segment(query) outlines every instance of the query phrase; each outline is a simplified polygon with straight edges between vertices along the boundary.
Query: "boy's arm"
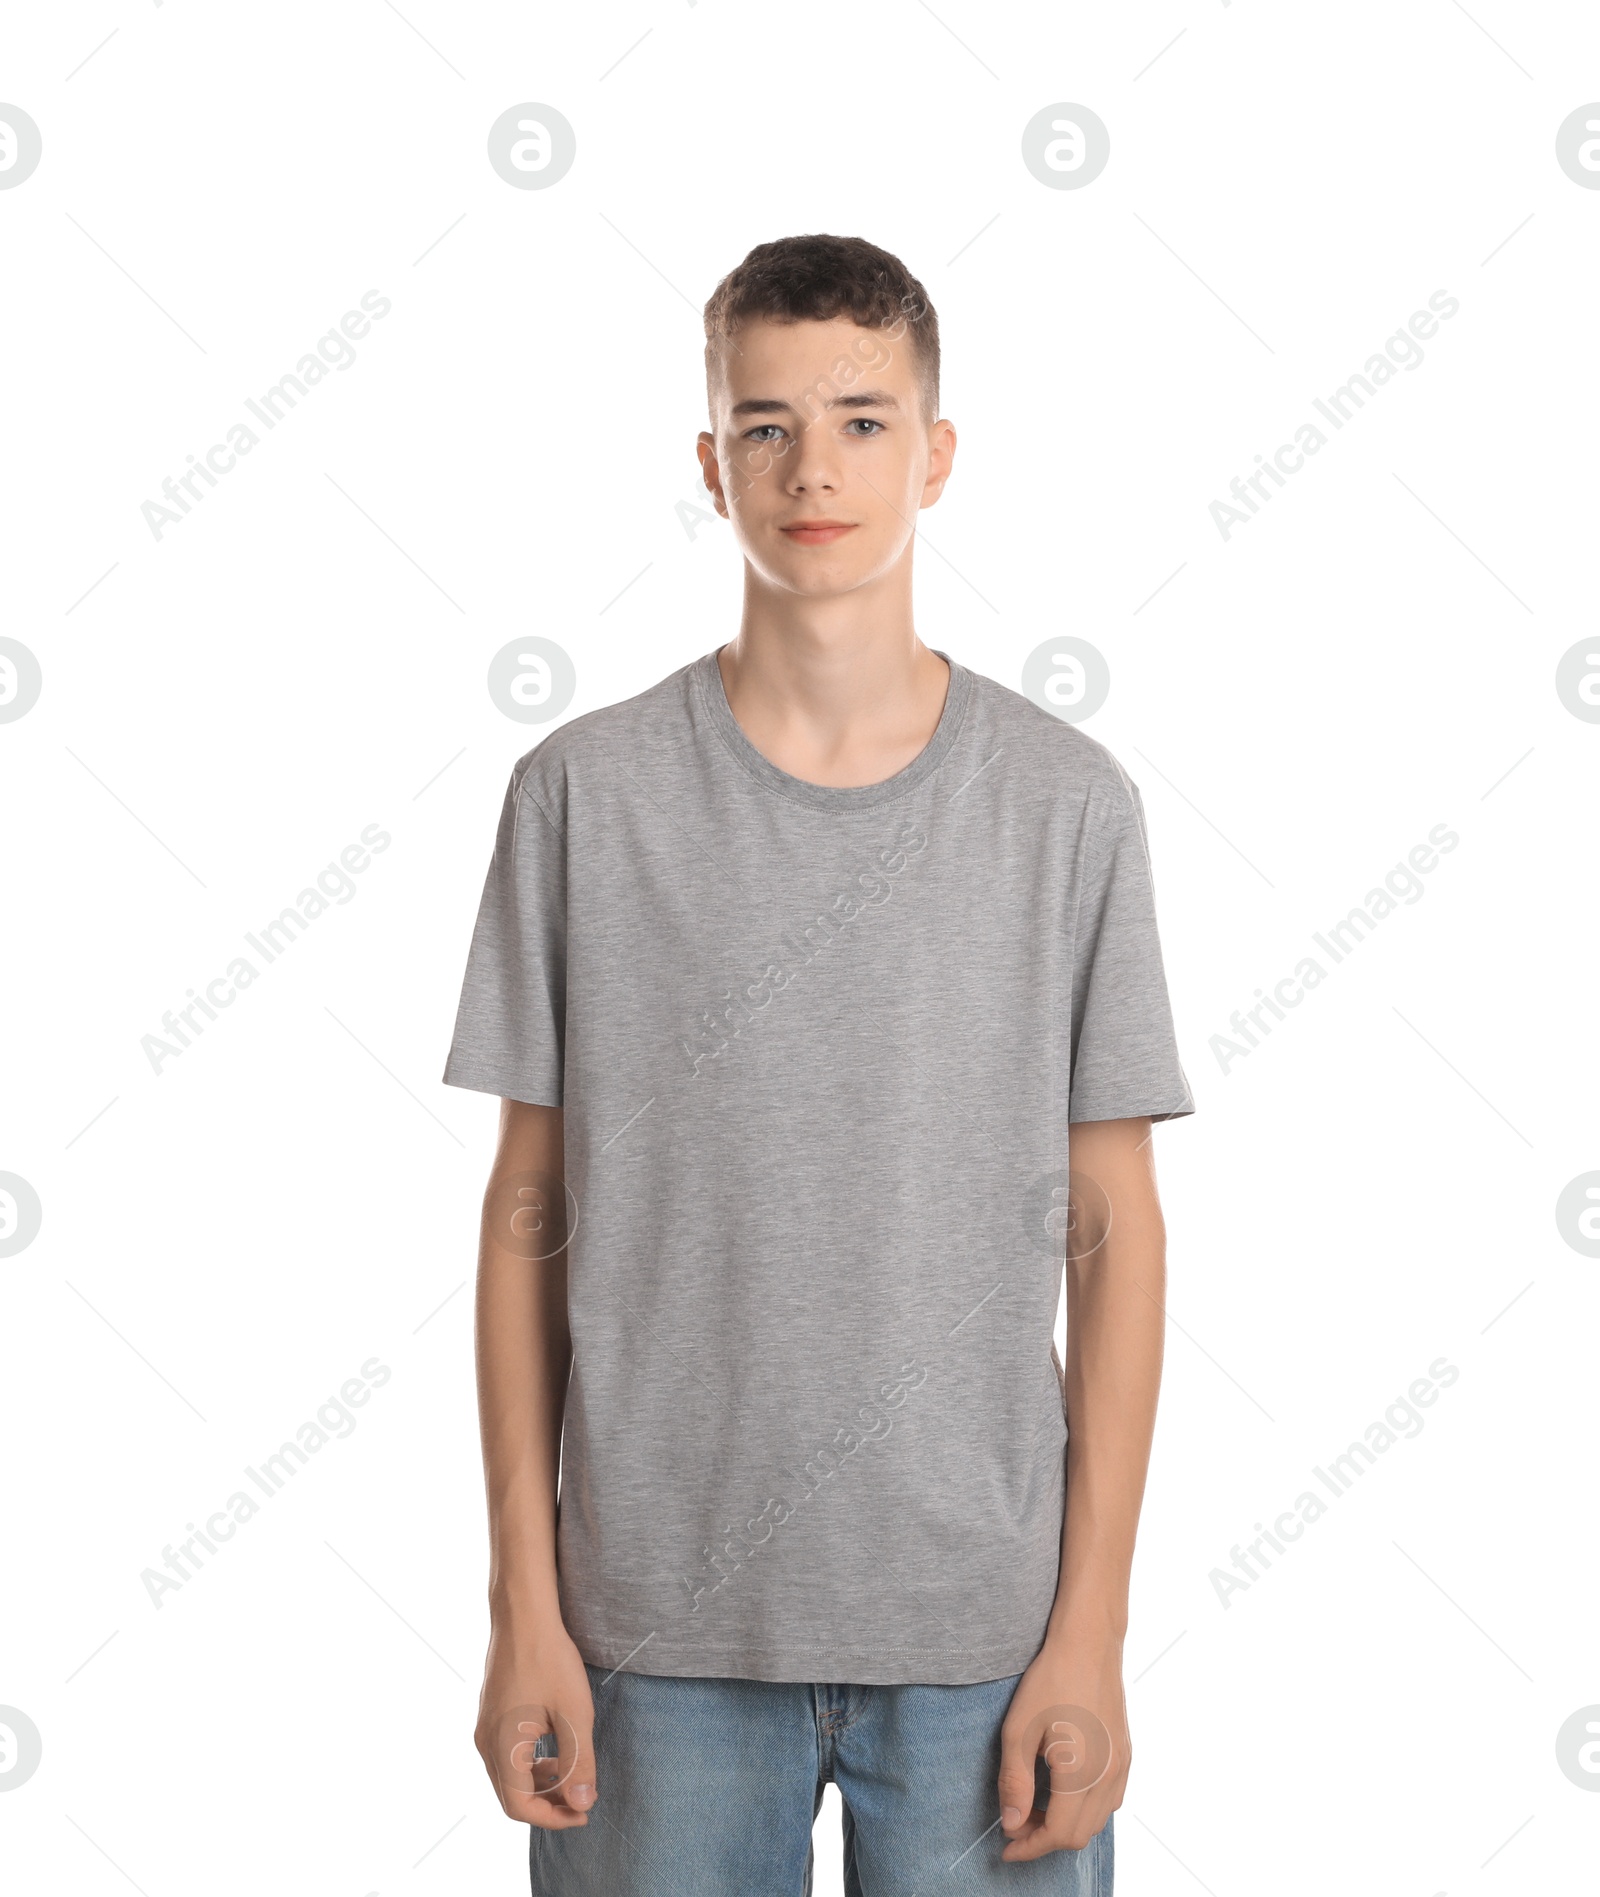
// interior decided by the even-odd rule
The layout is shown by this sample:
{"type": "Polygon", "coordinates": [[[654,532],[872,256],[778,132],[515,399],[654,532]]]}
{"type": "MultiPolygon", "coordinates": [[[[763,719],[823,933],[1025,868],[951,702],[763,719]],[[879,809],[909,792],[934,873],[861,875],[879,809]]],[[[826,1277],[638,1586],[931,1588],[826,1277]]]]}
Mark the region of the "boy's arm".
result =
{"type": "Polygon", "coordinates": [[[1007,1860],[1031,1859],[1057,1849],[1082,1849],[1121,1803],[1132,1758],[1121,1677],[1131,1563],[1153,1432],[1164,1342],[1165,1234],[1154,1174],[1149,1118],[1076,1123],[1071,1131],[1073,1225],[1066,1262],[1067,1309],[1066,1400],[1069,1433],[1063,1542],[1057,1595],[1041,1651],[1019,1682],[1003,1725],[999,1789],[1007,1860]],[[1046,1814],[1034,1813],[1034,1757],[1044,1752],[1055,1785],[1046,1814]]]}
{"type": "Polygon", "coordinates": [[[556,1562],[556,1499],[562,1424],[571,1353],[567,1314],[566,1215],[560,1109],[503,1099],[498,1144],[485,1196],[480,1241],[476,1326],[479,1409],[489,1517],[491,1635],[475,1740],[508,1817],[549,1828],[585,1825],[595,1786],[592,1701],[585,1666],[560,1617],[556,1562]],[[557,1735],[559,1759],[539,1759],[535,1785],[533,1742],[547,1731],[557,1735]]]}

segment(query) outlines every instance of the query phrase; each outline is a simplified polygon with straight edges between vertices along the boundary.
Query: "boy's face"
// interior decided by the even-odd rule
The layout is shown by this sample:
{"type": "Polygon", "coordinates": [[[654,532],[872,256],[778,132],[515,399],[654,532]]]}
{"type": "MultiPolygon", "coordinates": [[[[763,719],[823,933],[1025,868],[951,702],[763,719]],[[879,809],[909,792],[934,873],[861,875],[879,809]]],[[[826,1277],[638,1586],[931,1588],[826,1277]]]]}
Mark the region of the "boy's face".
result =
{"type": "Polygon", "coordinates": [[[699,435],[698,454],[718,512],[729,519],[746,559],[769,586],[813,598],[849,592],[881,576],[906,554],[919,510],[936,502],[950,473],[956,434],[949,421],[926,421],[908,334],[859,326],[847,317],[830,321],[752,322],[738,331],[713,394],[713,429],[699,435]]]}

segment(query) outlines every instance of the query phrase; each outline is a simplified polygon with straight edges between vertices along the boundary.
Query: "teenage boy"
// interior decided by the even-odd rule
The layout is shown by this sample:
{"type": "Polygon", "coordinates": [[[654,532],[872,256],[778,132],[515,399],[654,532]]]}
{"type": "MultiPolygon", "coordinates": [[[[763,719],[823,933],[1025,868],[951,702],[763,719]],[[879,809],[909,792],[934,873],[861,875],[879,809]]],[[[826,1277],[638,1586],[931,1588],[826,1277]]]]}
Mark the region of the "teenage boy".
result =
{"type": "Polygon", "coordinates": [[[491,1637],[476,1740],[507,1814],[530,1824],[533,1889],[561,1897],[809,1891],[812,1823],[827,1779],[840,1788],[849,1892],[1110,1892],[1113,1824],[1131,1758],[1121,1676],[1129,1573],[1160,1381],[1165,1263],[1149,1126],[1193,1110],[1173,1040],[1139,792],[1100,743],[916,637],[911,599],[915,519],[950,479],[956,431],[938,415],[938,319],[900,260],[863,240],[809,235],[758,246],[719,286],[704,312],[711,429],[698,437],[705,484],[745,556],[738,635],[631,699],[568,721],[516,763],[504,803],[444,1079],[503,1097],[481,1239],[476,1340],[491,1533],[491,1637]],[[1065,1263],[1068,1322],[1064,1371],[1051,1339],[1065,1263]]]}

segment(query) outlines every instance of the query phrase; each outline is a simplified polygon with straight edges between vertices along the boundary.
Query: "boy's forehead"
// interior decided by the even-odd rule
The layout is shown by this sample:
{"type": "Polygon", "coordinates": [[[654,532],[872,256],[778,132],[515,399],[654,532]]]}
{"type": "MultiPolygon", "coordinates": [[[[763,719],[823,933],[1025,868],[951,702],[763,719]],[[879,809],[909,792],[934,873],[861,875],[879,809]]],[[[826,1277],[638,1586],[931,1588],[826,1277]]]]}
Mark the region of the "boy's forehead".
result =
{"type": "Polygon", "coordinates": [[[784,322],[761,318],[744,323],[720,350],[722,387],[730,402],[752,397],[788,397],[823,376],[839,377],[841,366],[854,375],[870,371],[875,384],[907,393],[915,388],[915,370],[905,335],[893,340],[883,328],[859,325],[847,316],[833,319],[784,322]]]}

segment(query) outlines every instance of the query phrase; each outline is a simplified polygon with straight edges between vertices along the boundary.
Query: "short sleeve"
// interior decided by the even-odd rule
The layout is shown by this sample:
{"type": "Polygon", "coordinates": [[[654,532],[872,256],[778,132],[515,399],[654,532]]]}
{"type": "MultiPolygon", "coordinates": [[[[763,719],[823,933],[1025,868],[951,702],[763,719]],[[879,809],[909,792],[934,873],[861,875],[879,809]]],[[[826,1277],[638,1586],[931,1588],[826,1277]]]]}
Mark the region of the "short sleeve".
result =
{"type": "Polygon", "coordinates": [[[563,835],[535,793],[523,759],[508,786],[470,946],[452,1043],[442,1078],[446,1083],[539,1105],[562,1105],[566,982],[566,855],[563,835]]]}
{"type": "Polygon", "coordinates": [[[1079,901],[1074,980],[1069,1122],[1143,1117],[1164,1121],[1192,1113],[1195,1104],[1178,1055],[1157,929],[1154,894],[1142,800],[1136,786],[1124,776],[1102,793],[1088,826],[1079,901]]]}

